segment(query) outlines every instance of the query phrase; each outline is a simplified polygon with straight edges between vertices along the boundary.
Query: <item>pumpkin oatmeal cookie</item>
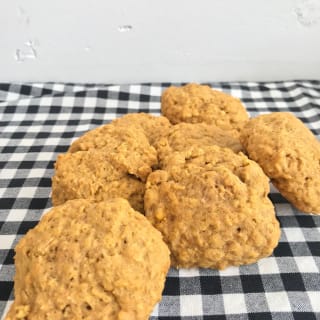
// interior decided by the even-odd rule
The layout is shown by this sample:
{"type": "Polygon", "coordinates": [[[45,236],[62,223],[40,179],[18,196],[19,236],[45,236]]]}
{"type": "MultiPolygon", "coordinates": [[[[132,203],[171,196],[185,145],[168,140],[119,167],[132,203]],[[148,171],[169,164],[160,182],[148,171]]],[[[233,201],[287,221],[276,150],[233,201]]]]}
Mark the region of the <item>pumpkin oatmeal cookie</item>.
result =
{"type": "Polygon", "coordinates": [[[16,272],[14,285],[15,299],[5,320],[30,319],[39,320],[46,319],[91,319],[95,320],[104,319],[116,320],[133,319],[147,319],[155,305],[160,299],[170,262],[168,248],[162,240],[161,234],[154,228],[144,216],[134,211],[125,200],[120,198],[97,203],[86,200],[73,200],[54,208],[44,216],[36,227],[28,232],[19,242],[15,249],[15,260],[16,272]]]}
{"type": "Polygon", "coordinates": [[[229,149],[216,146],[204,148],[192,148],[183,152],[175,152],[168,160],[164,169],[156,171],[149,175],[146,186],[145,201],[145,208],[146,216],[157,229],[161,231],[171,251],[171,264],[176,267],[198,267],[222,269],[226,267],[252,263],[263,257],[270,255],[278,243],[280,234],[279,224],[275,216],[274,208],[267,196],[269,192],[269,186],[268,179],[258,165],[241,153],[237,155],[229,149]]]}
{"type": "Polygon", "coordinates": [[[248,118],[245,108],[239,99],[220,91],[211,89],[209,86],[191,83],[181,87],[170,87],[164,91],[161,100],[161,113],[168,118],[172,124],[176,124],[182,122],[196,123],[203,122],[210,124],[213,124],[225,130],[235,130],[235,132],[239,132],[248,118]]]}
{"type": "Polygon", "coordinates": [[[241,140],[250,158],[258,162],[265,172],[270,178],[272,182],[284,197],[300,210],[309,213],[313,213],[320,214],[320,143],[308,128],[297,118],[293,114],[285,112],[279,112],[259,116],[249,121],[244,128],[241,136],[241,140]]]}

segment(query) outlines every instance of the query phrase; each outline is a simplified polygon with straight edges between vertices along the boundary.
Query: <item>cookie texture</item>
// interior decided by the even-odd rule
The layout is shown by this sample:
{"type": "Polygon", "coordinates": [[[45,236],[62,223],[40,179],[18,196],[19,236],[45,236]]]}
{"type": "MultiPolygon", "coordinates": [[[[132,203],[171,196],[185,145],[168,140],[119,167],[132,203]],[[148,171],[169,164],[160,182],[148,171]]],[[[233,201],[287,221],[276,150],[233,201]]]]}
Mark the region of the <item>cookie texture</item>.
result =
{"type": "Polygon", "coordinates": [[[113,156],[117,158],[119,163],[128,169],[128,172],[144,180],[153,169],[150,167],[157,165],[157,154],[155,149],[151,146],[142,129],[106,124],[88,132],[73,142],[68,151],[68,152],[73,153],[79,151],[85,151],[93,149],[99,149],[103,148],[109,152],[113,156]]]}
{"type": "Polygon", "coordinates": [[[160,116],[154,116],[150,114],[144,113],[131,113],[123,116],[112,121],[111,124],[117,126],[124,126],[128,127],[141,129],[143,130],[151,145],[154,145],[161,137],[166,135],[171,125],[169,121],[166,117],[160,116]]]}
{"type": "Polygon", "coordinates": [[[238,137],[235,136],[232,131],[223,130],[218,127],[204,123],[198,123],[194,124],[186,123],[180,123],[172,126],[168,131],[167,135],[158,140],[158,142],[154,145],[158,152],[158,160],[163,167],[166,157],[176,151],[184,151],[192,146],[203,147],[216,145],[229,148],[237,153],[243,150],[238,137]]]}
{"type": "Polygon", "coordinates": [[[39,224],[21,239],[15,249],[15,260],[16,272],[14,285],[15,299],[5,320],[28,319],[92,319],[96,320],[103,319],[117,320],[132,319],[147,319],[154,306],[160,299],[170,261],[168,248],[162,240],[160,233],[152,227],[145,217],[133,210],[125,200],[117,199],[96,203],[84,199],[69,201],[63,205],[54,208],[42,218],[39,224]]]}
{"type": "Polygon", "coordinates": [[[320,146],[319,142],[309,129],[297,118],[290,113],[282,112],[278,112],[259,116],[250,120],[244,128],[241,136],[241,140],[250,158],[258,162],[266,174],[270,177],[272,182],[284,197],[290,201],[293,205],[302,211],[312,213],[320,214],[320,146]]]}
{"type": "Polygon", "coordinates": [[[176,124],[182,122],[196,123],[203,122],[210,124],[214,124],[219,127],[225,130],[234,130],[239,132],[248,118],[247,112],[239,99],[220,91],[211,89],[209,86],[192,83],[181,87],[170,87],[164,91],[161,100],[161,113],[168,118],[172,124],[176,124]]]}
{"type": "Polygon", "coordinates": [[[222,269],[226,267],[252,263],[263,257],[270,255],[278,242],[280,234],[279,224],[275,216],[274,208],[267,196],[269,189],[268,179],[258,165],[241,153],[237,155],[229,149],[215,146],[204,148],[192,148],[186,151],[173,153],[164,170],[156,170],[148,177],[145,196],[145,211],[148,218],[155,227],[162,232],[164,239],[171,251],[171,264],[176,267],[198,267],[222,269]]]}
{"type": "Polygon", "coordinates": [[[90,199],[100,201],[116,197],[121,197],[127,199],[135,210],[143,212],[144,202],[145,183],[130,173],[119,159],[120,155],[114,155],[105,148],[100,149],[93,149],[86,151],[80,151],[73,153],[68,153],[59,155],[55,164],[55,173],[52,179],[52,202],[54,206],[62,204],[68,200],[75,199],[90,199]]]}

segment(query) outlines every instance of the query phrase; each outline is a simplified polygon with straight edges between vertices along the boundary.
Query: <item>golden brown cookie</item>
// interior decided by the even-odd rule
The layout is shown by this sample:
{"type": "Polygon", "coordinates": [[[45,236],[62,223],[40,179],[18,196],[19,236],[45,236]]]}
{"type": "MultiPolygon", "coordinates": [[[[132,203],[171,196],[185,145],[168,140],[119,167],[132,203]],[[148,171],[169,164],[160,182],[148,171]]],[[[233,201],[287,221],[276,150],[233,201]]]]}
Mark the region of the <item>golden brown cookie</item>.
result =
{"type": "Polygon", "coordinates": [[[142,113],[131,113],[116,119],[111,122],[112,125],[121,126],[131,127],[141,129],[143,130],[151,145],[158,141],[158,139],[167,134],[167,132],[171,125],[168,119],[162,116],[154,116],[150,114],[142,113]]]}
{"type": "Polygon", "coordinates": [[[107,149],[103,148],[101,149],[92,149],[88,151],[80,151],[73,153],[68,153],[59,155],[55,164],[55,173],[52,179],[52,202],[54,206],[60,205],[68,200],[75,199],[91,199],[100,201],[116,197],[121,197],[127,199],[133,208],[143,213],[143,201],[145,189],[145,183],[130,173],[126,167],[119,163],[117,155],[113,156],[107,149]]]}
{"type": "Polygon", "coordinates": [[[158,158],[161,165],[164,166],[165,158],[173,152],[186,150],[192,146],[202,147],[216,145],[232,149],[235,153],[242,151],[242,147],[240,143],[239,138],[234,135],[232,131],[223,130],[218,127],[204,123],[198,123],[194,124],[186,123],[180,123],[172,126],[168,131],[167,135],[154,144],[158,152],[158,158]]]}
{"type": "Polygon", "coordinates": [[[134,211],[124,199],[117,199],[96,203],[84,199],[70,201],[53,209],[42,218],[39,224],[22,238],[16,247],[15,263],[16,269],[14,288],[15,300],[5,320],[32,319],[36,320],[49,319],[91,319],[95,320],[104,319],[116,320],[133,319],[147,319],[155,305],[160,299],[169,265],[169,252],[158,231],[154,229],[144,216],[134,211]]]}
{"type": "Polygon", "coordinates": [[[161,113],[168,118],[172,124],[176,124],[182,122],[196,123],[203,122],[210,124],[214,124],[224,130],[235,130],[239,132],[244,124],[248,119],[247,113],[243,105],[239,99],[220,91],[211,89],[209,86],[192,83],[181,87],[170,87],[164,91],[161,100],[161,113]]]}
{"type": "Polygon", "coordinates": [[[85,151],[93,149],[99,149],[103,148],[109,152],[113,157],[117,158],[118,163],[121,163],[128,171],[128,173],[132,174],[143,180],[145,180],[148,175],[152,170],[151,167],[157,165],[157,154],[155,149],[151,146],[142,129],[106,124],[93,130],[89,131],[72,143],[68,151],[72,153],[79,151],[85,151]]]}
{"type": "Polygon", "coordinates": [[[258,165],[241,153],[237,155],[229,149],[214,146],[205,148],[193,148],[184,152],[177,152],[173,154],[165,169],[156,171],[149,175],[146,186],[145,201],[145,211],[147,217],[157,229],[161,231],[170,249],[172,265],[176,267],[198,267],[222,269],[228,266],[252,263],[263,257],[270,255],[278,242],[280,234],[279,224],[276,218],[273,206],[267,195],[269,191],[268,179],[258,165]]]}
{"type": "Polygon", "coordinates": [[[292,114],[284,112],[278,112],[259,116],[250,120],[244,128],[241,136],[241,140],[248,153],[250,158],[257,161],[283,196],[287,199],[295,206],[302,211],[320,214],[320,146],[319,142],[309,129],[297,118],[292,114]]]}

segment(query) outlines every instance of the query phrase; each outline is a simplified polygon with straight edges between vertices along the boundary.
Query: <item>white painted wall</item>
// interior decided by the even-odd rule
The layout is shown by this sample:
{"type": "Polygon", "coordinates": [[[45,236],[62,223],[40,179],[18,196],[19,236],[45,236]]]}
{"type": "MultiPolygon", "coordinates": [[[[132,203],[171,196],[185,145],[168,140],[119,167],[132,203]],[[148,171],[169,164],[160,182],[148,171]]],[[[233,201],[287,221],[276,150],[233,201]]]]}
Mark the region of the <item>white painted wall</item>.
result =
{"type": "Polygon", "coordinates": [[[0,81],[62,81],[124,83],[160,81],[204,81],[251,80],[320,79],[320,0],[200,0],[196,1],[168,0],[155,1],[149,0],[95,0],[56,0],[52,1],[36,0],[12,0],[0,2],[0,81]]]}

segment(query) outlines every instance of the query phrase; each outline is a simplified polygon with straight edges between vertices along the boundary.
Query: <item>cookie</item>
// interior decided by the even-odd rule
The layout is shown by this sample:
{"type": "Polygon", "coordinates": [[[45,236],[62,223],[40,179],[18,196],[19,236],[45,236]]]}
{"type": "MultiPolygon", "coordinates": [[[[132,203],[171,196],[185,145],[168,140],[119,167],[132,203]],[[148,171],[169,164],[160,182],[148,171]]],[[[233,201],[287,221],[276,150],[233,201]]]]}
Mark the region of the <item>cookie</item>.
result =
{"type": "Polygon", "coordinates": [[[213,124],[225,130],[234,130],[238,133],[244,124],[248,119],[247,113],[243,105],[239,99],[220,91],[211,89],[209,86],[192,83],[181,87],[170,87],[164,91],[161,100],[161,113],[168,118],[172,124],[183,122],[195,123],[204,122],[208,124],[213,124]]]}
{"type": "Polygon", "coordinates": [[[275,216],[274,208],[267,196],[269,191],[268,179],[258,165],[241,153],[237,155],[229,149],[216,146],[204,148],[192,148],[186,151],[173,153],[164,170],[158,170],[149,175],[146,186],[145,201],[145,208],[146,216],[156,228],[160,230],[171,252],[171,262],[174,267],[182,268],[198,267],[222,269],[226,267],[252,263],[263,257],[270,255],[279,241],[280,231],[279,224],[275,216]]]}
{"type": "Polygon", "coordinates": [[[26,319],[111,319],[147,319],[155,305],[160,299],[170,261],[168,248],[162,240],[160,233],[152,227],[145,217],[133,210],[125,200],[117,199],[96,203],[84,199],[69,201],[63,205],[54,208],[42,218],[38,225],[27,233],[19,242],[15,249],[15,260],[16,272],[14,285],[15,299],[5,320],[26,319]]]}
{"type": "Polygon", "coordinates": [[[225,131],[214,125],[209,125],[205,123],[198,123],[194,124],[186,123],[180,123],[172,126],[168,131],[167,135],[159,140],[155,145],[158,152],[158,158],[162,167],[164,165],[166,157],[176,151],[184,151],[192,146],[202,147],[216,145],[232,149],[235,153],[242,151],[242,147],[238,138],[234,135],[232,131],[225,131]]]}
{"type": "Polygon", "coordinates": [[[73,153],[79,151],[85,151],[93,149],[99,149],[103,148],[109,152],[113,156],[128,170],[128,173],[132,174],[143,180],[145,180],[148,175],[152,170],[152,166],[157,166],[157,154],[155,149],[151,146],[142,129],[119,126],[115,126],[107,124],[90,131],[89,131],[72,143],[68,151],[68,152],[73,153]]]}
{"type": "Polygon", "coordinates": [[[320,214],[320,146],[319,142],[309,129],[297,118],[290,113],[282,112],[278,112],[259,116],[249,121],[244,128],[241,136],[241,140],[250,158],[258,162],[266,174],[270,177],[272,182],[284,197],[300,210],[309,213],[315,213],[320,214]]]}
{"type": "Polygon", "coordinates": [[[171,125],[168,119],[162,116],[154,116],[150,114],[142,113],[132,113],[123,116],[112,121],[111,124],[117,126],[123,126],[141,129],[143,130],[151,145],[154,145],[162,136],[166,135],[171,125]]]}
{"type": "Polygon", "coordinates": [[[105,147],[101,149],[93,149],[86,151],[80,151],[73,153],[68,153],[59,155],[55,164],[55,173],[52,179],[52,202],[54,206],[62,204],[68,200],[75,199],[91,199],[100,201],[116,197],[121,197],[127,199],[133,208],[143,213],[143,206],[145,187],[145,183],[130,173],[126,167],[117,159],[121,156],[111,154],[105,147]]]}

